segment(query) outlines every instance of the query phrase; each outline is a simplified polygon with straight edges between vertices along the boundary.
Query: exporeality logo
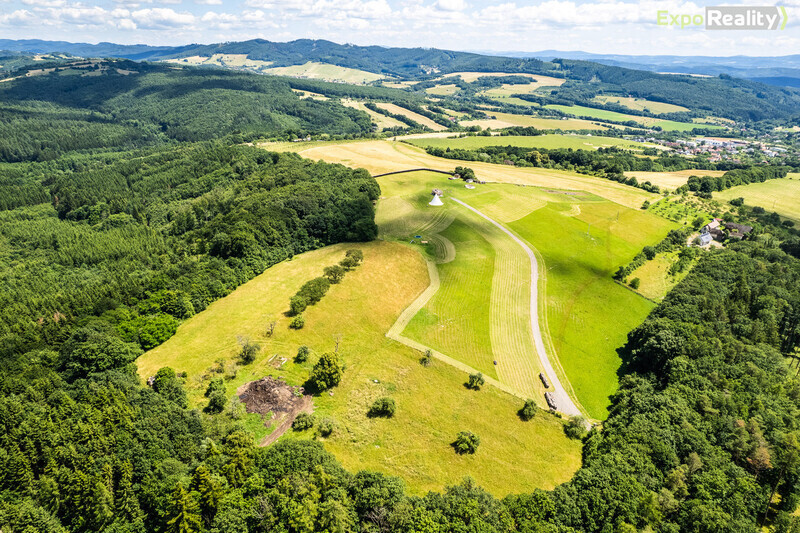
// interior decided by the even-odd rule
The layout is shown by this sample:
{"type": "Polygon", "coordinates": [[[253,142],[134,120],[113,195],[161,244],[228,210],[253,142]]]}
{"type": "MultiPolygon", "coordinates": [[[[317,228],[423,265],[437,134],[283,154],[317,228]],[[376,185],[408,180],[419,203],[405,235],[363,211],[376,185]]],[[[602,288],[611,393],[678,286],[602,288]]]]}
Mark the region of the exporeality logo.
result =
{"type": "Polygon", "coordinates": [[[672,13],[666,10],[658,10],[657,15],[657,25],[684,28],[692,28],[703,27],[707,30],[784,30],[789,17],[784,6],[707,6],[704,14],[672,13]]]}

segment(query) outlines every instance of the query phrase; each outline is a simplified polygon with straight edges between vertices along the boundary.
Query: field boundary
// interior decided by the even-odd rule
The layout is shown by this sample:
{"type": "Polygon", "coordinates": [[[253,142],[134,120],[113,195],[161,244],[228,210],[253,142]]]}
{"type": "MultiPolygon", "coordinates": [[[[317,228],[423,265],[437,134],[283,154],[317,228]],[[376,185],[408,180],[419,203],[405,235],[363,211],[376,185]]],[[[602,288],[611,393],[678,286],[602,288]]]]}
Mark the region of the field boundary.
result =
{"type": "Polygon", "coordinates": [[[413,169],[401,170],[395,171],[374,175],[371,177],[375,178],[397,174],[414,172],[423,171],[433,172],[452,176],[453,172],[444,171],[436,169],[430,168],[415,168],[413,169]]]}
{"type": "MultiPolygon", "coordinates": [[[[430,284],[401,314],[384,336],[423,353],[430,351],[433,357],[468,374],[478,373],[478,370],[470,366],[414,340],[407,338],[401,334],[413,317],[423,308],[439,289],[440,285],[440,280],[437,267],[435,262],[426,257],[425,259],[428,269],[430,284]]],[[[526,400],[526,396],[518,392],[511,387],[489,376],[483,376],[486,383],[500,390],[518,398],[526,400]]]]}

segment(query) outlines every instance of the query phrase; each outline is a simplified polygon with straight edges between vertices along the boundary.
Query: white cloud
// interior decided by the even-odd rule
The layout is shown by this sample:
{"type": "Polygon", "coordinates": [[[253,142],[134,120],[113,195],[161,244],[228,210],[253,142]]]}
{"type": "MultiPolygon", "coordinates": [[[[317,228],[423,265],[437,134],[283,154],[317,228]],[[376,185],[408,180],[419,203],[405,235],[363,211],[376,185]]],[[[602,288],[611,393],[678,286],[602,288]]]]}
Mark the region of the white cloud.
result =
{"type": "Polygon", "coordinates": [[[186,12],[177,12],[170,8],[149,8],[140,10],[133,11],[130,18],[135,22],[138,28],[147,29],[165,29],[185,27],[192,25],[196,20],[193,14],[186,12]]]}
{"type": "Polygon", "coordinates": [[[222,0],[194,0],[195,3],[201,5],[221,5],[223,4],[222,0]]]}
{"type": "Polygon", "coordinates": [[[442,10],[447,11],[464,11],[468,6],[464,0],[437,0],[436,7],[442,10]]]}

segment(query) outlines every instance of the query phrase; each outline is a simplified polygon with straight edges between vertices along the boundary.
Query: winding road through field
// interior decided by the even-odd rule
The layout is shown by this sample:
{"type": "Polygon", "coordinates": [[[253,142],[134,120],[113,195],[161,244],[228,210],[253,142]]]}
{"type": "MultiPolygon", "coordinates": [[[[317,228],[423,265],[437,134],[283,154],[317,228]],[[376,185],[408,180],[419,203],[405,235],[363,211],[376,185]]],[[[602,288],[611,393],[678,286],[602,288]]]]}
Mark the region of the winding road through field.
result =
{"type": "MultiPolygon", "coordinates": [[[[504,262],[503,275],[493,278],[493,293],[499,298],[514,298],[511,293],[505,293],[511,285],[518,285],[510,276],[528,275],[527,271],[530,267],[530,296],[524,295],[517,305],[524,305],[530,311],[530,323],[517,316],[498,316],[499,323],[493,323],[493,345],[500,350],[499,380],[484,376],[488,384],[525,400],[536,388],[533,382],[538,380],[536,368],[542,369],[548,377],[557,411],[567,415],[581,415],[581,411],[564,388],[547,353],[539,322],[538,262],[534,252],[527,244],[500,223],[466,203],[451,196],[452,200],[488,222],[489,226],[500,230],[505,237],[510,237],[510,241],[499,241],[497,236],[493,238],[499,261],[504,262]],[[540,365],[530,364],[531,353],[535,349],[540,365]],[[512,253],[513,246],[520,246],[525,253],[512,253]],[[529,331],[533,342],[523,340],[529,331]],[[522,268],[523,261],[530,264],[522,268]]],[[[435,261],[427,259],[430,284],[401,314],[385,336],[422,352],[429,350],[435,358],[470,374],[478,372],[475,368],[403,335],[404,331],[414,317],[434,296],[439,290],[441,282],[436,264],[452,261],[455,256],[455,249],[448,240],[444,255],[435,261]]],[[[423,225],[427,228],[440,226],[444,219],[438,214],[433,221],[423,225]]],[[[515,309],[504,300],[498,308],[515,309]]],[[[447,227],[452,219],[452,214],[445,222],[442,227],[447,227]]],[[[492,242],[491,233],[482,235],[492,242]]]]}
{"type": "Polygon", "coordinates": [[[539,323],[538,312],[538,263],[532,249],[523,241],[513,233],[502,225],[468,204],[455,198],[450,199],[472,211],[497,227],[523,248],[529,258],[531,265],[530,317],[530,325],[537,353],[544,369],[554,389],[553,393],[557,410],[568,415],[580,415],[581,412],[563,387],[546,351],[539,323]]]}

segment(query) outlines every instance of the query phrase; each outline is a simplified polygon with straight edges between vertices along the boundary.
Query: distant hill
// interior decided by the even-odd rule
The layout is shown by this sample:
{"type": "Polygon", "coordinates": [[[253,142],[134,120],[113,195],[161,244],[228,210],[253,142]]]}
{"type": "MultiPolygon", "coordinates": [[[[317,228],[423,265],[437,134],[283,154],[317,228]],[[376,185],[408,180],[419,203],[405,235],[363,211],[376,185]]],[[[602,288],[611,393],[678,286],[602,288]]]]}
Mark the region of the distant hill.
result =
{"type": "MultiPolygon", "coordinates": [[[[416,80],[429,80],[443,74],[459,72],[497,72],[538,74],[567,79],[565,83],[549,95],[539,96],[543,103],[578,104],[609,108],[592,100],[597,95],[630,96],[689,107],[692,114],[672,117],[682,121],[709,115],[743,121],[774,119],[786,120],[800,115],[800,91],[732,77],[734,68],[724,61],[736,63],[742,69],[752,69],[771,84],[793,85],[795,64],[800,73],[800,55],[783,58],[705,58],[683,58],[676,56],[623,56],[552,52],[537,52],[541,57],[511,57],[426,48],[394,48],[340,44],[324,40],[301,39],[289,42],[278,42],[257,39],[246,41],[205,45],[195,44],[173,47],[159,47],[144,45],[92,44],[34,40],[22,41],[0,40],[0,49],[31,53],[63,52],[84,57],[109,57],[153,61],[211,57],[218,54],[245,56],[260,63],[259,73],[265,62],[271,67],[293,66],[313,62],[361,70],[365,72],[416,80]],[[695,77],[684,75],[664,75],[659,71],[678,72],[693,70],[719,59],[713,77],[695,77]],[[579,56],[574,60],[556,55],[579,56]],[[759,60],[766,66],[758,68],[759,60]]],[[[248,66],[242,63],[225,67],[248,71],[248,66]]]]}
{"type": "Polygon", "coordinates": [[[505,57],[536,58],[546,61],[558,58],[590,61],[607,65],[647,71],[707,75],[716,76],[723,74],[765,83],[772,85],[796,87],[800,86],[800,54],[781,56],[700,56],[599,54],[577,51],[544,50],[536,52],[485,52],[486,54],[505,57]]]}

